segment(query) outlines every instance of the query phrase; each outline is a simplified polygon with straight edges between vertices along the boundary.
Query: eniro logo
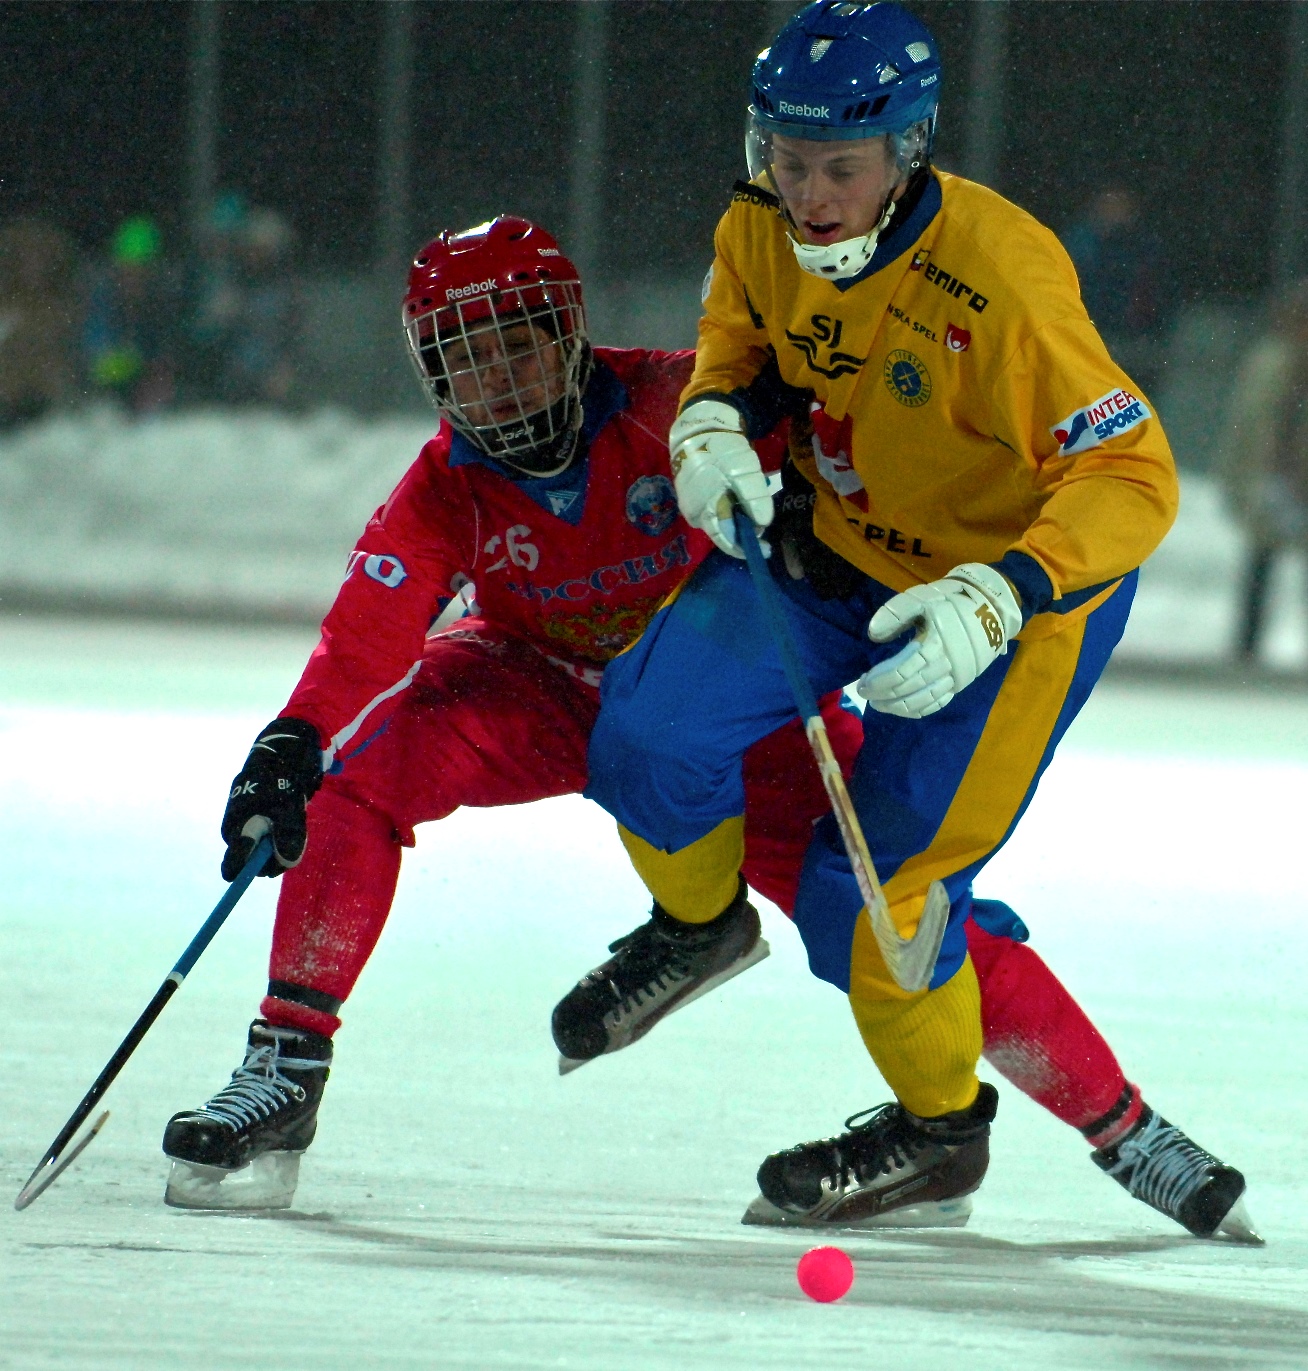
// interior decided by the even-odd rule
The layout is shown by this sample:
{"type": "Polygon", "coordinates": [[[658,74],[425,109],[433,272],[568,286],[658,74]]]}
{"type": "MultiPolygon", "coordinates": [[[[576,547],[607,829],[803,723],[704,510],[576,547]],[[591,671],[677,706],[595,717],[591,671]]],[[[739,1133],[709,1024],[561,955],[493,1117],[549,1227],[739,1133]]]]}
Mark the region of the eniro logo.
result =
{"type": "Polygon", "coordinates": [[[779,109],[782,114],[813,118],[830,118],[830,107],[824,106],[794,105],[783,100],[779,102],[779,109]]]}
{"type": "Polygon", "coordinates": [[[447,288],[446,293],[447,302],[495,290],[498,283],[492,278],[483,281],[456,288],[447,288]]]}

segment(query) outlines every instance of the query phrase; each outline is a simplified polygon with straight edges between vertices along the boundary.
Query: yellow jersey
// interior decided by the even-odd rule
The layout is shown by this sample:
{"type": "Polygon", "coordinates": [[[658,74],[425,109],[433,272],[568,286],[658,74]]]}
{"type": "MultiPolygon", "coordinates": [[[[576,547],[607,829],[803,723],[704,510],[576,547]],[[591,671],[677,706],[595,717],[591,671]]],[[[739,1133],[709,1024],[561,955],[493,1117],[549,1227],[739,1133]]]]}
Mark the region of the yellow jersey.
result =
{"type": "Polygon", "coordinates": [[[840,555],[895,591],[938,578],[962,562],[991,562],[1007,574],[1022,596],[1028,636],[1045,636],[1092,609],[1159,544],[1175,517],[1178,494],[1173,456],[1152,406],[1112,360],[1082,305],[1074,267],[1053,233],[987,187],[935,170],[901,227],[892,223],[866,274],[847,283],[821,279],[799,268],[777,200],[758,187],[741,183],[717,229],[694,372],[681,403],[709,394],[743,400],[770,375],[812,394],[808,425],[796,424],[791,455],[816,488],[814,532],[840,555]]]}

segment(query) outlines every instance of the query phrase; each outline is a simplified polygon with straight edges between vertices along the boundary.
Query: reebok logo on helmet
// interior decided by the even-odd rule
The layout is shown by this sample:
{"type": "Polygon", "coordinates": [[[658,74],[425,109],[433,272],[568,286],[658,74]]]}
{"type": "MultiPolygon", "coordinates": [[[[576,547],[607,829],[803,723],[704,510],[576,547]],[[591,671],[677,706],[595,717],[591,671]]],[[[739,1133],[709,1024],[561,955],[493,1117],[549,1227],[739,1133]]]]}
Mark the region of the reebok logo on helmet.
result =
{"type": "Polygon", "coordinates": [[[797,115],[802,117],[819,118],[830,118],[830,107],[824,106],[794,105],[783,100],[778,102],[780,113],[788,115],[797,115]]]}
{"type": "Polygon", "coordinates": [[[491,278],[483,281],[456,288],[447,288],[445,293],[447,301],[452,301],[494,290],[498,287],[495,279],[491,278]]]}

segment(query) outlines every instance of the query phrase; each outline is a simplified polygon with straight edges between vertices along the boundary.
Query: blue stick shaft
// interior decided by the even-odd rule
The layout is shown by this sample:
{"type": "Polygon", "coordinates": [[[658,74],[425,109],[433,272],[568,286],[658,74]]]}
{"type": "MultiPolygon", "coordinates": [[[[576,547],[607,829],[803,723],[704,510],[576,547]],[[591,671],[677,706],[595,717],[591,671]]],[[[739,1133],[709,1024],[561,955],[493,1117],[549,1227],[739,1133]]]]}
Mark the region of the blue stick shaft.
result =
{"type": "Polygon", "coordinates": [[[800,713],[806,724],[819,715],[817,700],[800,660],[793,636],[785,617],[780,594],[773,582],[760,546],[753,522],[743,511],[737,508],[735,514],[736,537],[746,555],[746,562],[782,661],[783,668],[800,713]]]}
{"type": "Polygon", "coordinates": [[[230,885],[194,938],[179,958],[169,975],[180,984],[196,963],[233,909],[272,853],[272,839],[266,835],[259,840],[246,864],[230,885]]]}

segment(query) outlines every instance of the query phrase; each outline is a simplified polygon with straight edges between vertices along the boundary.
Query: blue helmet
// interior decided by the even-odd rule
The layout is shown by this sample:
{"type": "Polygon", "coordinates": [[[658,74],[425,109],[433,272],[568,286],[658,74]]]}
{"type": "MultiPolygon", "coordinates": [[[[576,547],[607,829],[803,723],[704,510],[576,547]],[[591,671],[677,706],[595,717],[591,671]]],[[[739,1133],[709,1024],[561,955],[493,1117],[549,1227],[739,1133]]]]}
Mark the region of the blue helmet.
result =
{"type": "Polygon", "coordinates": [[[902,133],[925,121],[928,156],[938,104],[941,70],[938,46],[928,29],[904,8],[888,0],[877,3],[848,3],[843,0],[816,0],[792,18],[755,62],[752,79],[751,123],[762,132],[815,140],[852,139],[902,133]]]}

